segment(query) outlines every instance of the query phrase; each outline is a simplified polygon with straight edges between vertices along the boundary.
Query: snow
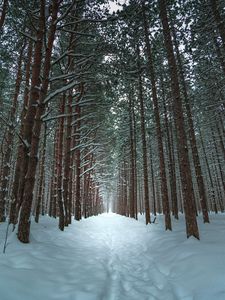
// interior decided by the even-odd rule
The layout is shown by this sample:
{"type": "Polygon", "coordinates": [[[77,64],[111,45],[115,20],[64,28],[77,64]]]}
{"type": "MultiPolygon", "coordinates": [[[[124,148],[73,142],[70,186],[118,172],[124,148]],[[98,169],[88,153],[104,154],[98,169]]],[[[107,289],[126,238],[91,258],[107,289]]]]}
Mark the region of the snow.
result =
{"type": "MultiPolygon", "coordinates": [[[[200,216],[199,223],[201,235],[201,241],[192,238],[186,239],[185,232],[185,223],[182,215],[179,221],[173,221],[173,232],[164,232],[163,216],[158,216],[155,224],[144,225],[144,216],[140,216],[140,221],[109,213],[79,221],[74,221],[72,225],[63,232],[59,231],[57,227],[57,221],[48,217],[40,217],[40,224],[32,223],[30,244],[22,244],[17,241],[16,233],[10,233],[6,254],[0,253],[0,288],[2,300],[38,300],[42,299],[51,300],[144,300],[225,300],[225,221],[224,214],[210,215],[211,224],[203,224],[200,216]]],[[[0,246],[2,251],[6,224],[0,223],[0,246]]]]}

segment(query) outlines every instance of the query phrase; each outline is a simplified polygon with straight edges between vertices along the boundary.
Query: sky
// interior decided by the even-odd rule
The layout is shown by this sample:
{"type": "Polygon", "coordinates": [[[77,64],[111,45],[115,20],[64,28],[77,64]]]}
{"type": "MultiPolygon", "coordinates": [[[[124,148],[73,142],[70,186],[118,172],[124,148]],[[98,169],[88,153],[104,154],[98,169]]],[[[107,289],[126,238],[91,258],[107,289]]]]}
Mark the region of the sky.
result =
{"type": "MultiPolygon", "coordinates": [[[[117,10],[121,10],[121,6],[112,1],[108,1],[111,3],[109,3],[110,9],[110,13],[113,13],[114,11],[116,12],[117,10]]],[[[130,1],[126,0],[118,0],[120,1],[116,1],[120,4],[128,3],[130,1]]]]}

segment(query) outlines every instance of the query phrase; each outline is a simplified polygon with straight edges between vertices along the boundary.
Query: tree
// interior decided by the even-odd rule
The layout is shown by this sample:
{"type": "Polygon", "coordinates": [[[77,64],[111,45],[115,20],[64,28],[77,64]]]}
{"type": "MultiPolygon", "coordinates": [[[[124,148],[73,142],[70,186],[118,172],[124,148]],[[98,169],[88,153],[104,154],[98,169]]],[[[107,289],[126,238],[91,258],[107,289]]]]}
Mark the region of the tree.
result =
{"type": "Polygon", "coordinates": [[[171,89],[173,97],[173,103],[174,115],[178,137],[178,149],[180,157],[180,161],[181,165],[180,171],[184,204],[186,223],[186,229],[187,237],[193,236],[199,239],[199,235],[195,212],[194,208],[193,199],[190,195],[192,195],[192,189],[191,182],[192,182],[190,166],[189,164],[187,140],[185,131],[184,118],[181,98],[179,82],[178,77],[177,66],[174,53],[168,19],[167,15],[167,11],[166,4],[164,0],[159,0],[158,3],[159,3],[160,17],[163,27],[164,42],[167,52],[167,57],[169,65],[170,74],[171,80],[171,89]]]}

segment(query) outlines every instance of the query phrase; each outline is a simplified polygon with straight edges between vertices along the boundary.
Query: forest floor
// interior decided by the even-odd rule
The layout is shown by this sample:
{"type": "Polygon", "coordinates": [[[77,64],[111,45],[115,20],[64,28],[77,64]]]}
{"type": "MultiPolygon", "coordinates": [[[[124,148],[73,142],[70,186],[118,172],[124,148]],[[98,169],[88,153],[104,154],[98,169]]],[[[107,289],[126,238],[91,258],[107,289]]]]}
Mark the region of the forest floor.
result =
{"type": "MultiPolygon", "coordinates": [[[[164,232],[163,217],[158,216],[155,224],[145,226],[143,215],[138,221],[110,213],[73,223],[70,227],[61,232],[57,229],[57,220],[46,217],[41,218],[40,224],[32,223],[31,234],[31,243],[25,245],[18,242],[15,233],[10,233],[6,254],[0,253],[0,300],[124,300],[217,300],[225,300],[225,214],[211,215],[211,224],[203,224],[200,216],[199,223],[201,238],[200,242],[193,238],[186,239],[183,215],[180,221],[173,221],[173,232],[164,232]]],[[[2,253],[6,224],[0,224],[0,249],[2,253]]]]}

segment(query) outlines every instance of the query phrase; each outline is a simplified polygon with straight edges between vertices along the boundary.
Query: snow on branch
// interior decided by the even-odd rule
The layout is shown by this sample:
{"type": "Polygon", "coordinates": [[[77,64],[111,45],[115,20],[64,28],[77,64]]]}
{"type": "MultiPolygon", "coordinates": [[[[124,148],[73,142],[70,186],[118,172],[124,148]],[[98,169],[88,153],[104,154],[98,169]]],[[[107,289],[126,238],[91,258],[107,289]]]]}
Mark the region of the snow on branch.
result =
{"type": "Polygon", "coordinates": [[[60,61],[61,60],[68,55],[69,55],[70,51],[65,51],[61,56],[60,54],[60,58],[59,56],[56,60],[52,62],[52,65],[54,65],[60,61]]]}
{"type": "Polygon", "coordinates": [[[46,122],[57,119],[62,118],[64,118],[72,116],[76,116],[77,114],[78,113],[75,113],[71,114],[63,114],[55,116],[49,117],[50,118],[45,118],[45,116],[42,117],[42,119],[45,123],[46,122]]]}
{"type": "Polygon", "coordinates": [[[62,80],[71,79],[77,75],[73,72],[74,73],[69,73],[60,75],[58,76],[52,77],[48,80],[51,82],[58,80],[62,80]]]}
{"type": "Polygon", "coordinates": [[[92,142],[90,143],[86,144],[88,143],[79,144],[72,148],[71,148],[70,152],[72,152],[78,149],[86,149],[86,148],[94,146],[97,147],[98,147],[102,145],[98,143],[94,143],[92,142]]]}
{"type": "Polygon", "coordinates": [[[83,156],[83,160],[84,159],[94,152],[95,152],[95,149],[96,151],[98,147],[97,146],[95,147],[88,152],[88,153],[83,156]]]}
{"type": "Polygon", "coordinates": [[[89,33],[79,32],[67,29],[62,29],[62,31],[70,33],[77,35],[89,37],[93,37],[94,38],[98,36],[89,33]]]}
{"type": "Polygon", "coordinates": [[[81,174],[80,175],[79,177],[81,177],[85,175],[87,173],[92,171],[98,164],[97,163],[95,164],[91,167],[86,170],[81,174]]]}
{"type": "Polygon", "coordinates": [[[51,93],[45,98],[44,103],[45,104],[49,102],[50,100],[59,94],[60,94],[67,91],[68,90],[73,88],[77,85],[79,85],[79,83],[74,81],[73,81],[68,84],[58,89],[51,93]]]}
{"type": "Polygon", "coordinates": [[[76,124],[77,122],[91,118],[95,116],[95,114],[94,113],[90,113],[88,114],[87,114],[79,118],[72,122],[72,125],[76,124]]]}
{"type": "Polygon", "coordinates": [[[76,3],[76,0],[73,0],[70,6],[69,5],[67,9],[62,16],[58,18],[57,23],[66,18],[66,17],[70,12],[72,10],[76,3]]]}

